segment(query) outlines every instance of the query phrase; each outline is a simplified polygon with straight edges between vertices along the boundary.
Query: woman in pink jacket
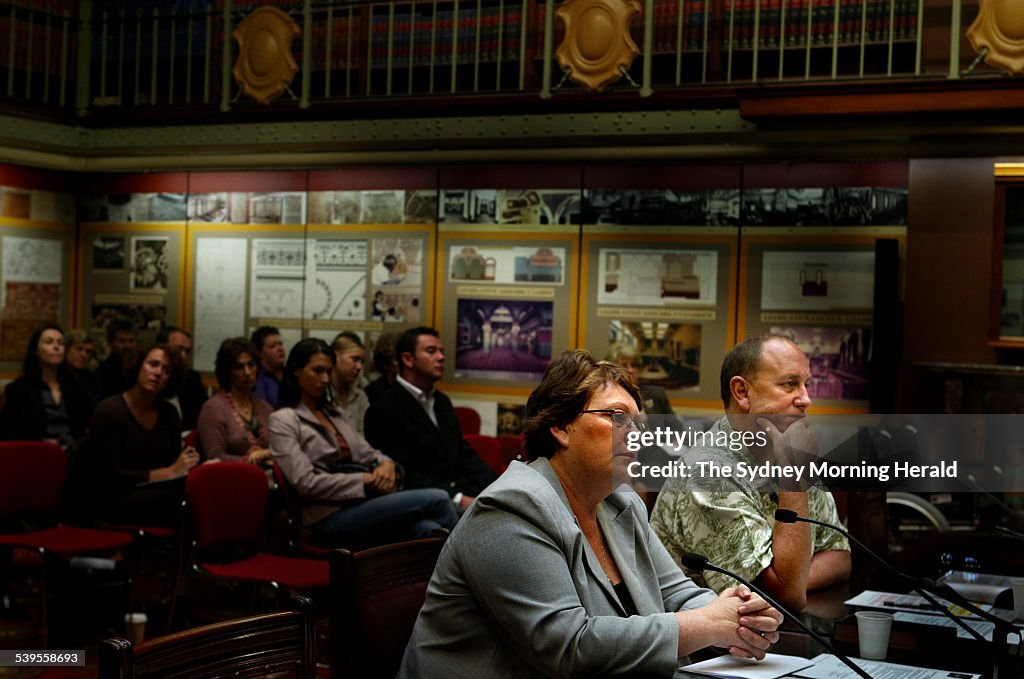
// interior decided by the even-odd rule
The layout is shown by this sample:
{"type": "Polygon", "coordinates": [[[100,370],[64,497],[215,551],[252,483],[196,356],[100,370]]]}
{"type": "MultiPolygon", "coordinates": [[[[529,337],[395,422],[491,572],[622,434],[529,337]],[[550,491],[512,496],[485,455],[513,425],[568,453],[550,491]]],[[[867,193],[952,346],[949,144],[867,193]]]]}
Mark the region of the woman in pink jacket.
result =
{"type": "Polygon", "coordinates": [[[297,343],[289,354],[280,393],[281,409],[271,415],[269,423],[269,444],[275,461],[303,501],[303,522],[323,544],[382,543],[429,536],[435,528],[453,528],[458,518],[447,493],[437,489],[401,490],[401,472],[393,461],[368,443],[355,429],[342,412],[328,403],[327,394],[336,354],[323,340],[311,338],[297,343]]]}

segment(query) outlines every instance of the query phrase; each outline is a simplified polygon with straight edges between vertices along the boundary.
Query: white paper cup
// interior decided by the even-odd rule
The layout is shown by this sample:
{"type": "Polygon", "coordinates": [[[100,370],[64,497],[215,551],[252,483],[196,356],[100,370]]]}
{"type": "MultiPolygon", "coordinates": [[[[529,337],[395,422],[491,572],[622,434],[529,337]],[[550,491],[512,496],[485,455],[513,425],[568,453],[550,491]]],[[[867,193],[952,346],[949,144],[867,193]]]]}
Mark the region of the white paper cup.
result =
{"type": "Polygon", "coordinates": [[[1015,619],[1018,620],[1024,620],[1024,579],[1014,579],[1012,582],[1015,619]]]}
{"type": "Polygon", "coordinates": [[[127,638],[134,646],[143,643],[145,636],[146,626],[148,619],[146,613],[127,613],[124,617],[127,638]]]}
{"type": "Polygon", "coordinates": [[[859,653],[861,658],[881,660],[885,659],[888,649],[891,626],[893,618],[892,614],[873,611],[860,611],[855,614],[857,619],[858,630],[859,653]]]}

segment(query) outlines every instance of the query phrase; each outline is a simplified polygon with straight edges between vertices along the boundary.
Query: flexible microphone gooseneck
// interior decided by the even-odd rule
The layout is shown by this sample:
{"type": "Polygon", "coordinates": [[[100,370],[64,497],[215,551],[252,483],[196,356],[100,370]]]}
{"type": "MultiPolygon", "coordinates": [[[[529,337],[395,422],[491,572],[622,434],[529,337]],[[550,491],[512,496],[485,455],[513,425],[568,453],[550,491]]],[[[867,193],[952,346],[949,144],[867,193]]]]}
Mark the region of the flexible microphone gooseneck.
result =
{"type": "Polygon", "coordinates": [[[829,641],[809,628],[794,614],[776,601],[760,588],[755,586],[737,574],[716,565],[709,561],[705,556],[690,552],[681,555],[681,562],[684,567],[693,571],[699,571],[709,570],[723,574],[745,585],[752,591],[758,594],[767,602],[782,613],[829,652],[857,674],[865,679],[872,679],[870,675],[847,657],[836,650],[829,641]]]}
{"type": "Polygon", "coordinates": [[[998,669],[1000,658],[1007,657],[1007,634],[1016,632],[1014,625],[976,606],[965,597],[948,585],[942,586],[929,579],[912,576],[898,570],[886,560],[865,545],[842,527],[802,516],[791,510],[785,509],[775,509],[775,520],[784,523],[804,522],[822,526],[839,532],[904,582],[908,584],[943,615],[968,632],[972,637],[990,646],[992,650],[994,669],[994,679],[999,676],[998,669]],[[993,637],[991,642],[973,627],[952,612],[934,597],[941,597],[994,624],[993,637]]]}

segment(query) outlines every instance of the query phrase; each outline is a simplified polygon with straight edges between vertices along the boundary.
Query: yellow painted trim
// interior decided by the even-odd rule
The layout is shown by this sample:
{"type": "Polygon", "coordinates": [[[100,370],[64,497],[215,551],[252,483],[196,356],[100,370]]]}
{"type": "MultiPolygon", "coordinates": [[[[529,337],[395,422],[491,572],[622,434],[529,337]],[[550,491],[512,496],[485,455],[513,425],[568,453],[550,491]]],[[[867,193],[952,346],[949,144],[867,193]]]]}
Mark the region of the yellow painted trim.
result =
{"type": "Polygon", "coordinates": [[[46,230],[63,232],[74,225],[73,224],[58,222],[53,222],[11,217],[0,217],[0,226],[18,228],[37,230],[46,230]]]}
{"type": "Polygon", "coordinates": [[[297,234],[293,231],[287,231],[287,225],[275,224],[261,224],[255,225],[227,223],[212,223],[202,222],[198,225],[193,222],[189,222],[189,229],[191,233],[229,233],[237,235],[241,237],[245,237],[254,232],[266,233],[267,232],[281,232],[293,237],[297,234]]]}
{"type": "Polygon", "coordinates": [[[117,222],[81,222],[83,231],[98,232],[111,232],[115,233],[139,231],[146,232],[156,231],[185,232],[188,222],[181,219],[181,221],[121,223],[117,222]]]}
{"type": "Polygon", "coordinates": [[[499,395],[504,395],[514,397],[518,396],[527,397],[532,393],[533,388],[511,388],[506,386],[472,385],[440,382],[439,385],[442,391],[449,393],[457,393],[461,394],[472,393],[499,395]]]}

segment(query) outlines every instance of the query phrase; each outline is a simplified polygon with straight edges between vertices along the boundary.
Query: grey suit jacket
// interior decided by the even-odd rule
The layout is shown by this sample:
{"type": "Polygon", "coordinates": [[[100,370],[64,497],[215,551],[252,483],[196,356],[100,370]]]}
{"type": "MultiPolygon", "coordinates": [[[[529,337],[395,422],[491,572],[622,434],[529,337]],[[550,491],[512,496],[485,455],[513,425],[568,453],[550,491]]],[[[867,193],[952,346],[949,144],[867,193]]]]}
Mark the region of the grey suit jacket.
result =
{"type": "Polygon", "coordinates": [[[451,677],[507,679],[520,677],[672,676],[678,664],[678,624],[673,612],[705,605],[716,599],[713,592],[698,587],[682,573],[649,527],[643,503],[631,490],[616,491],[599,506],[598,520],[639,616],[627,617],[596,557],[577,524],[554,470],[545,458],[528,465],[516,462],[478,497],[447,540],[432,577],[398,676],[402,678],[451,677]]]}

